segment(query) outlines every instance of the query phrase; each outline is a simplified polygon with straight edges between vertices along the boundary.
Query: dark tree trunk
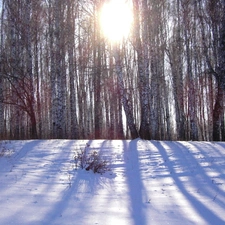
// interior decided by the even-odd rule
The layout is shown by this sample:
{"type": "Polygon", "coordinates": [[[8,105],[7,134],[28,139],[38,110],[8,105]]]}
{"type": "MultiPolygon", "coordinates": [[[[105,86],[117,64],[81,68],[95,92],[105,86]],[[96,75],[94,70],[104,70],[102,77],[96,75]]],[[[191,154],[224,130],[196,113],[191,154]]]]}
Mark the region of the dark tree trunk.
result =
{"type": "Polygon", "coordinates": [[[216,100],[213,112],[213,140],[216,141],[220,141],[221,139],[221,124],[223,109],[223,103],[224,105],[223,98],[223,92],[224,92],[221,86],[219,86],[218,89],[217,93],[216,100]]]}
{"type": "Polygon", "coordinates": [[[131,138],[134,139],[138,137],[139,137],[136,126],[135,125],[134,120],[131,103],[127,98],[126,95],[124,88],[124,85],[122,71],[121,62],[118,49],[116,49],[114,54],[116,65],[116,71],[118,79],[118,83],[119,91],[122,101],[126,117],[128,127],[129,127],[131,135],[131,138]]]}

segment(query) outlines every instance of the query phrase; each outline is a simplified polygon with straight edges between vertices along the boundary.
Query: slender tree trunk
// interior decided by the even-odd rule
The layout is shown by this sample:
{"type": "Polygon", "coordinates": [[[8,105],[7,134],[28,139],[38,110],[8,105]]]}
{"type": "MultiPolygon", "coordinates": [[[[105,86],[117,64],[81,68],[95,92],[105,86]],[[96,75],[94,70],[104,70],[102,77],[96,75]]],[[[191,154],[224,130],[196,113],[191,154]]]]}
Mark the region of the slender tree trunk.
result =
{"type": "Polygon", "coordinates": [[[34,88],[33,79],[34,81],[33,72],[33,68],[32,49],[31,29],[30,24],[31,26],[31,0],[26,0],[26,18],[25,22],[26,26],[26,39],[27,37],[26,44],[26,56],[27,70],[27,74],[26,74],[29,79],[29,92],[30,90],[29,96],[30,96],[29,100],[28,109],[31,122],[31,134],[32,138],[37,138],[37,130],[36,117],[34,108],[35,104],[34,92],[34,88]]]}
{"type": "Polygon", "coordinates": [[[218,86],[217,91],[216,100],[213,111],[213,140],[216,141],[220,141],[221,139],[221,125],[223,110],[224,100],[223,96],[224,92],[222,85],[218,86]]]}
{"type": "Polygon", "coordinates": [[[0,34],[0,138],[1,140],[4,136],[4,132],[5,128],[4,123],[4,116],[3,93],[3,18],[4,20],[5,1],[3,0],[1,6],[1,13],[0,34]]]}
{"type": "Polygon", "coordinates": [[[134,26],[135,44],[137,52],[138,65],[139,89],[141,114],[139,134],[141,138],[146,139],[150,139],[149,126],[149,69],[148,46],[148,11],[147,0],[142,0],[142,7],[140,11],[139,6],[139,1],[134,0],[136,1],[133,1],[135,17],[134,20],[134,26]],[[143,24],[142,39],[141,41],[140,26],[140,22],[139,17],[141,14],[143,21],[142,26],[143,24]]]}
{"type": "Polygon", "coordinates": [[[222,3],[221,17],[220,24],[219,46],[218,53],[218,60],[217,77],[218,88],[217,92],[216,101],[214,106],[213,115],[213,140],[215,141],[219,141],[225,138],[221,136],[222,132],[222,127],[225,126],[221,124],[223,120],[224,112],[224,101],[225,81],[225,25],[224,27],[225,21],[225,0],[223,0],[222,3]]]}
{"type": "Polygon", "coordinates": [[[203,49],[204,54],[210,75],[214,75],[216,79],[217,85],[217,93],[215,99],[215,104],[213,110],[213,141],[217,141],[221,140],[221,122],[223,117],[224,109],[224,102],[225,80],[225,25],[224,27],[225,21],[225,0],[222,0],[220,4],[220,9],[217,3],[213,1],[207,3],[210,7],[209,12],[211,19],[213,30],[214,31],[212,34],[214,38],[213,43],[213,52],[215,63],[214,61],[215,66],[213,66],[208,49],[206,36],[205,32],[204,16],[205,12],[203,10],[203,5],[199,3],[198,6],[198,14],[201,25],[201,30],[203,49]],[[217,13],[217,15],[214,14],[217,13]]]}
{"type": "Polygon", "coordinates": [[[130,102],[131,100],[126,98],[126,94],[125,92],[123,78],[123,74],[122,70],[121,61],[119,53],[119,49],[116,49],[114,53],[114,55],[116,66],[116,72],[117,74],[119,91],[124,109],[128,126],[131,134],[131,138],[134,139],[138,137],[139,136],[137,130],[137,129],[134,123],[134,119],[132,110],[130,102]]]}
{"type": "Polygon", "coordinates": [[[69,69],[69,87],[70,93],[69,97],[70,109],[69,107],[70,113],[70,128],[69,132],[71,138],[78,138],[79,136],[78,121],[76,111],[76,100],[75,83],[74,83],[77,78],[77,70],[76,59],[74,60],[75,57],[74,52],[75,52],[74,45],[74,33],[70,32],[75,30],[75,19],[76,12],[75,5],[71,0],[66,3],[68,3],[68,7],[67,28],[67,32],[68,43],[67,45],[69,69]]]}
{"type": "Polygon", "coordinates": [[[94,51],[93,55],[94,59],[94,99],[95,103],[94,108],[94,114],[95,134],[95,138],[99,139],[101,137],[102,129],[102,114],[101,95],[101,85],[100,85],[102,73],[101,67],[101,63],[102,51],[100,37],[100,30],[98,20],[99,18],[98,11],[101,5],[97,2],[94,9],[95,13],[94,20],[94,51]]]}

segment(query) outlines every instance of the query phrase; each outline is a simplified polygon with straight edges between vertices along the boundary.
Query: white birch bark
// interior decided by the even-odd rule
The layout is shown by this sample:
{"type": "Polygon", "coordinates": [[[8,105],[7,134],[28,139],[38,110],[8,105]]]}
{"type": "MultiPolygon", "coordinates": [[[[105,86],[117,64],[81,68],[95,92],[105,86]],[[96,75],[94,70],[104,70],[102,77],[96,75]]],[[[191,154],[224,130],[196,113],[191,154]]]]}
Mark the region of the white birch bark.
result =
{"type": "Polygon", "coordinates": [[[142,6],[140,10],[139,4],[140,2],[136,0],[133,1],[134,9],[134,34],[135,42],[134,40],[136,51],[137,51],[138,65],[139,88],[140,102],[141,111],[140,126],[139,134],[141,138],[146,139],[150,139],[149,128],[149,96],[150,98],[149,91],[149,70],[148,41],[148,22],[147,18],[148,10],[147,2],[146,0],[142,0],[142,6]],[[142,19],[142,25],[140,22],[140,16],[142,19]],[[142,27],[142,32],[140,31],[140,27],[142,27]]]}
{"type": "Polygon", "coordinates": [[[73,59],[75,58],[74,51],[75,51],[74,46],[74,33],[70,31],[75,30],[75,17],[76,13],[75,10],[74,3],[70,1],[68,1],[68,9],[67,26],[68,34],[67,32],[68,44],[68,53],[69,73],[69,86],[70,92],[69,97],[70,109],[69,107],[70,112],[70,116],[69,120],[70,122],[68,126],[69,126],[69,133],[71,138],[78,138],[79,136],[78,122],[77,118],[76,107],[77,103],[76,101],[75,80],[77,79],[77,75],[76,70],[77,72],[76,64],[76,60],[73,59]]]}
{"type": "MultiPolygon", "coordinates": [[[[4,113],[3,96],[3,65],[1,62],[0,67],[0,139],[4,137],[5,130],[4,121],[4,113]]],[[[6,2],[3,0],[1,6],[1,15],[0,32],[0,61],[3,62],[3,22],[5,6],[4,2],[6,2]]]]}
{"type": "Polygon", "coordinates": [[[60,31],[61,27],[60,28],[60,23],[63,17],[62,16],[62,1],[60,0],[55,0],[55,1],[52,6],[54,11],[53,14],[53,19],[54,23],[51,31],[52,39],[53,43],[51,47],[51,52],[52,56],[51,60],[51,75],[52,97],[52,110],[53,132],[53,137],[58,138],[65,138],[65,98],[64,83],[65,85],[64,78],[65,74],[63,74],[63,54],[64,46],[60,45],[63,43],[62,40],[62,35],[60,31]]]}
{"type": "Polygon", "coordinates": [[[122,104],[124,108],[124,111],[126,116],[127,124],[129,128],[131,134],[131,138],[134,139],[138,137],[139,136],[135,125],[134,120],[133,114],[130,101],[132,100],[128,99],[127,99],[125,90],[124,88],[123,73],[121,64],[120,53],[118,48],[117,47],[114,51],[114,55],[116,66],[116,72],[118,80],[118,85],[119,91],[121,98],[122,104]]]}

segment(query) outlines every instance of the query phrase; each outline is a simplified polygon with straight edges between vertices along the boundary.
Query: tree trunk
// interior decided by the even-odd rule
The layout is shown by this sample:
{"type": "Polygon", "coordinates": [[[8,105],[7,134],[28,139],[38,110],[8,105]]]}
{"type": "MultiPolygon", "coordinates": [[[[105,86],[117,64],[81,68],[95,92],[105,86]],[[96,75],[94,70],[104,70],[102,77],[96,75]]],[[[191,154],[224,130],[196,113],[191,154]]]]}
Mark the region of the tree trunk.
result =
{"type": "Polygon", "coordinates": [[[69,69],[69,88],[70,92],[69,97],[69,107],[70,115],[69,122],[70,120],[69,131],[69,136],[74,139],[79,137],[78,121],[77,117],[76,108],[76,98],[75,85],[74,80],[77,79],[77,69],[76,60],[74,60],[75,55],[74,52],[75,52],[73,42],[74,44],[74,39],[73,32],[71,32],[71,30],[75,30],[75,17],[76,13],[74,3],[70,0],[71,1],[67,1],[68,6],[67,27],[67,39],[68,37],[67,45],[69,69]]]}
{"type": "Polygon", "coordinates": [[[94,102],[95,100],[94,109],[94,120],[95,128],[94,126],[95,132],[95,138],[99,139],[101,137],[102,129],[102,116],[101,95],[101,84],[100,86],[101,78],[101,72],[102,74],[101,67],[101,61],[102,53],[100,37],[100,31],[98,21],[98,11],[101,5],[97,4],[96,8],[94,9],[95,11],[94,24],[94,70],[94,102]]]}
{"type": "Polygon", "coordinates": [[[134,7],[135,16],[134,21],[134,26],[135,46],[137,51],[138,67],[139,90],[140,100],[141,116],[140,121],[140,125],[139,134],[142,139],[150,139],[149,126],[149,94],[150,96],[149,89],[149,69],[148,46],[148,19],[147,21],[149,10],[148,12],[147,2],[146,0],[142,0],[142,7],[140,11],[139,6],[139,2],[137,1],[133,1],[134,7]],[[140,32],[140,22],[139,18],[140,14],[142,16],[143,24],[142,36],[140,32]],[[141,35],[143,39],[141,41],[141,35]]]}
{"type": "Polygon", "coordinates": [[[1,16],[0,33],[0,138],[1,140],[4,136],[4,132],[5,128],[4,123],[4,116],[3,99],[3,26],[4,10],[5,8],[4,3],[5,2],[4,0],[2,1],[1,10],[1,16]]]}
{"type": "Polygon", "coordinates": [[[183,14],[183,21],[185,26],[184,33],[184,40],[186,51],[187,70],[188,88],[188,112],[190,125],[190,129],[188,133],[190,134],[190,139],[194,141],[199,139],[198,138],[197,116],[195,104],[196,100],[195,95],[195,85],[193,72],[192,65],[192,53],[190,45],[191,45],[191,30],[190,32],[191,26],[190,21],[191,9],[191,5],[189,5],[189,2],[185,2],[182,6],[183,14]]]}
{"type": "Polygon", "coordinates": [[[221,139],[221,128],[222,114],[224,109],[223,104],[224,104],[223,95],[224,91],[222,87],[221,86],[223,85],[218,85],[217,95],[216,96],[216,100],[213,111],[213,140],[216,141],[220,141],[221,139]]]}
{"type": "Polygon", "coordinates": [[[124,109],[128,126],[131,134],[131,138],[134,139],[138,137],[139,136],[135,125],[134,122],[133,114],[132,109],[130,102],[132,100],[127,99],[126,97],[125,88],[124,90],[123,74],[122,69],[121,62],[119,54],[119,49],[116,49],[114,53],[114,55],[116,66],[116,72],[117,74],[119,91],[124,109]]]}

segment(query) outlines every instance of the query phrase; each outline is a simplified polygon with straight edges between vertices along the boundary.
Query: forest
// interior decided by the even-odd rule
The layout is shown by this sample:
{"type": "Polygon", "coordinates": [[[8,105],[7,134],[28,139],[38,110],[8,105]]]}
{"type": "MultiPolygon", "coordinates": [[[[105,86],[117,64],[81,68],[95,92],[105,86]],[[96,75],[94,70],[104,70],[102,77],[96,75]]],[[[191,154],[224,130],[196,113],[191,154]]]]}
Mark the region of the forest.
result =
{"type": "Polygon", "coordinates": [[[0,139],[131,139],[139,137],[143,139],[160,140],[225,141],[224,105],[225,77],[225,0],[123,0],[132,5],[133,21],[129,36],[118,43],[112,43],[104,36],[99,21],[101,8],[106,0],[0,0],[0,139]]]}

